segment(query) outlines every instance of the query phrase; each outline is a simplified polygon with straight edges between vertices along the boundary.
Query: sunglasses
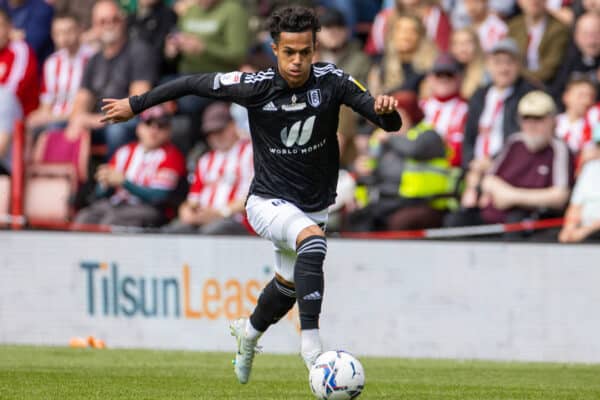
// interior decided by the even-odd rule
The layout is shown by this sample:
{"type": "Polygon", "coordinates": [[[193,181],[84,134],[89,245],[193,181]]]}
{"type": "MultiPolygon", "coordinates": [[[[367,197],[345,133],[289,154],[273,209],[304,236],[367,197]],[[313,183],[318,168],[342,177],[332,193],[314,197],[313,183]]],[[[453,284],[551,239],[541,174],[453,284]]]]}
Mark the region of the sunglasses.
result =
{"type": "Polygon", "coordinates": [[[152,118],[142,122],[148,126],[153,126],[159,129],[163,130],[169,128],[171,124],[170,119],[166,118],[152,118]]]}
{"type": "Polygon", "coordinates": [[[436,76],[434,77],[440,78],[453,79],[456,75],[456,74],[449,72],[440,72],[433,74],[436,76]]]}
{"type": "Polygon", "coordinates": [[[547,117],[546,115],[542,116],[530,115],[523,115],[519,117],[523,120],[534,121],[539,121],[543,120],[547,117]]]}

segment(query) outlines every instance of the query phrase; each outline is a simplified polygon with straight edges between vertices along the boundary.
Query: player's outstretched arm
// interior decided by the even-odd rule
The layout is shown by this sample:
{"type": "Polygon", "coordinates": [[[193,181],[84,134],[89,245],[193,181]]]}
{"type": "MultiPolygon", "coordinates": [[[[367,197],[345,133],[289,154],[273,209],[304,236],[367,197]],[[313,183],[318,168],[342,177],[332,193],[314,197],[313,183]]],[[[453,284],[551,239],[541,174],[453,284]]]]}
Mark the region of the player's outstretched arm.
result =
{"type": "Polygon", "coordinates": [[[401,129],[402,123],[400,116],[397,110],[397,100],[391,96],[384,95],[380,95],[375,98],[373,98],[363,85],[350,76],[344,75],[338,82],[342,95],[341,99],[343,103],[349,106],[364,117],[385,130],[389,132],[395,132],[401,129]]]}
{"type": "Polygon", "coordinates": [[[102,109],[105,115],[104,122],[123,122],[153,106],[185,96],[192,95],[221,99],[228,101],[235,101],[243,104],[245,97],[252,93],[241,82],[242,72],[233,72],[228,74],[214,73],[207,73],[185,76],[160,85],[145,93],[138,96],[132,96],[127,99],[103,99],[105,105],[102,109]]]}

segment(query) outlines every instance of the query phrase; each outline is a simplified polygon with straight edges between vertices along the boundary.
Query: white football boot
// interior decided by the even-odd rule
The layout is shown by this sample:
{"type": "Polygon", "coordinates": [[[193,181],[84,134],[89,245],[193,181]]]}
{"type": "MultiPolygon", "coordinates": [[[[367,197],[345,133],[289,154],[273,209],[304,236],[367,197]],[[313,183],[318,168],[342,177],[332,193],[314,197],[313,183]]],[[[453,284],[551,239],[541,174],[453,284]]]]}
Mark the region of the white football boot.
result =
{"type": "Polygon", "coordinates": [[[237,342],[237,351],[235,359],[233,362],[234,366],[234,371],[240,383],[245,385],[249,380],[249,378],[255,353],[259,352],[260,348],[257,344],[258,339],[253,340],[246,338],[246,327],[248,318],[240,318],[231,322],[230,327],[231,335],[235,337],[237,342]]]}
{"type": "Polygon", "coordinates": [[[310,371],[312,367],[315,363],[317,359],[322,353],[322,349],[318,349],[311,352],[301,352],[301,356],[308,370],[310,371]]]}
{"type": "Polygon", "coordinates": [[[318,329],[312,329],[308,330],[301,330],[301,356],[308,370],[315,364],[316,360],[323,352],[322,348],[322,344],[319,331],[318,329]]]}

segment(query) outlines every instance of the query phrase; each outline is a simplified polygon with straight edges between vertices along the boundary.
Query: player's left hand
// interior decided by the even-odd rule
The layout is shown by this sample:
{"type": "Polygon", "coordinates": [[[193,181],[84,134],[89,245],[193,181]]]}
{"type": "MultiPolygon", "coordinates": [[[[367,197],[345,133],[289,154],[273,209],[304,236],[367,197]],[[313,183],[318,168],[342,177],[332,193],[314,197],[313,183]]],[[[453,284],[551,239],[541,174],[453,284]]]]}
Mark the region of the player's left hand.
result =
{"type": "Polygon", "coordinates": [[[375,113],[379,115],[393,113],[391,112],[396,112],[397,108],[398,102],[394,97],[386,95],[378,95],[375,99],[374,109],[375,113]]]}

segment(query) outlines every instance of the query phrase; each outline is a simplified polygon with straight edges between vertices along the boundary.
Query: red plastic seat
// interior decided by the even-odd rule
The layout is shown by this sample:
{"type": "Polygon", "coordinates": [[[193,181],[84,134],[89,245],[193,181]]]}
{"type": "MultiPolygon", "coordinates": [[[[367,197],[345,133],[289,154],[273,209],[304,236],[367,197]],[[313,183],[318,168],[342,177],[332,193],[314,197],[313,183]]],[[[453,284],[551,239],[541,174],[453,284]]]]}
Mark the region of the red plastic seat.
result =
{"type": "MultiPolygon", "coordinates": [[[[10,198],[10,177],[5,175],[0,175],[0,216],[8,216],[9,212],[10,198]]],[[[0,226],[2,226],[2,222],[0,219],[0,226]]]]}
{"type": "Polygon", "coordinates": [[[76,194],[80,184],[87,180],[87,173],[90,150],[90,133],[85,133],[75,140],[68,140],[62,131],[54,131],[42,134],[34,146],[32,157],[32,163],[27,167],[26,174],[24,205],[24,214],[31,221],[36,220],[47,221],[66,222],[70,220],[73,214],[72,199],[76,194]]]}

